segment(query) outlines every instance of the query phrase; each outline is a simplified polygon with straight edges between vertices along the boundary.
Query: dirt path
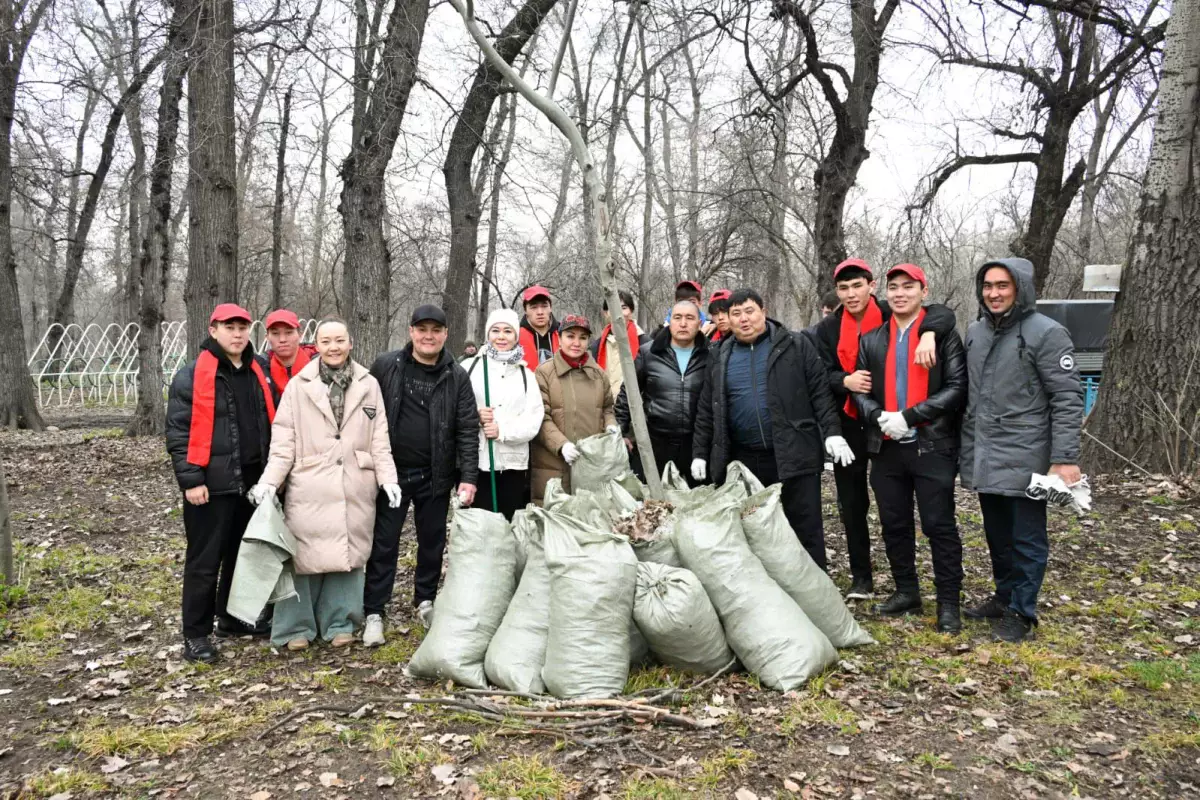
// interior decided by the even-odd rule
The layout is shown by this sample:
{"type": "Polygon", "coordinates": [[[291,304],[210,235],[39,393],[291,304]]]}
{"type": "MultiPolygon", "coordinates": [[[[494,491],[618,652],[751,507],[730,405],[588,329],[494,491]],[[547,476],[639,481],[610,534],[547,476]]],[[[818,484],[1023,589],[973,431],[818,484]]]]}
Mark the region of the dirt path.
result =
{"type": "MultiPolygon", "coordinates": [[[[608,797],[612,798],[775,797],[1171,797],[1200,796],[1200,506],[1138,483],[1101,485],[1095,511],[1082,521],[1054,513],[1052,558],[1038,640],[1021,647],[993,645],[978,624],[956,639],[933,634],[931,618],[881,622],[858,610],[880,645],[842,653],[842,662],[793,698],[760,689],[748,675],[729,676],[686,698],[685,713],[716,723],[701,732],[637,726],[613,731],[617,743],[586,747],[507,730],[464,714],[403,704],[405,695],[438,691],[401,673],[420,636],[404,602],[396,603],[385,649],[279,655],[259,641],[223,643],[224,662],[215,668],[189,666],[180,659],[178,607],[183,545],[180,503],[160,441],[124,441],[115,430],[92,428],[45,434],[0,434],[14,508],[20,584],[0,597],[0,796],[87,795],[233,797],[608,797]],[[291,712],[319,705],[358,710],[367,696],[392,698],[355,716],[328,710],[295,720],[263,740],[258,735],[291,712]]],[[[967,592],[983,597],[990,573],[977,504],[964,493],[958,510],[967,554],[967,592]]],[[[826,521],[838,583],[846,583],[844,551],[831,494],[827,494],[826,521]]],[[[664,670],[644,670],[631,676],[629,691],[681,680],[664,670]]],[[[411,538],[396,592],[403,598],[411,587],[411,538]]],[[[927,546],[921,543],[925,589],[930,590],[927,546]]],[[[882,550],[876,541],[876,573],[887,576],[882,550]]]]}

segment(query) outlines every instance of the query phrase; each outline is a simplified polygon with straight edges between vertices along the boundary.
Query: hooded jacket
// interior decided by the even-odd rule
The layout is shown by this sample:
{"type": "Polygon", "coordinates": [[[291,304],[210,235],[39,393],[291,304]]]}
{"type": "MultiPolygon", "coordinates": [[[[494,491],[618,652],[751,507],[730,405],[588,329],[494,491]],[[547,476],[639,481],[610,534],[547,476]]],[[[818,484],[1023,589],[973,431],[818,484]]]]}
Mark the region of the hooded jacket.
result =
{"type": "MultiPolygon", "coordinates": [[[[466,373],[444,348],[437,364],[439,372],[429,404],[432,481],[434,493],[448,492],[459,482],[476,485],[478,474],[479,418],[473,390],[466,373]]],[[[389,429],[396,426],[400,416],[400,406],[406,395],[402,385],[405,365],[413,356],[411,342],[403,348],[380,355],[369,370],[381,386],[389,429]]]]}
{"type": "MultiPolygon", "coordinates": [[[[666,329],[656,336],[648,347],[641,350],[635,362],[635,370],[642,395],[643,406],[650,435],[657,439],[691,439],[701,392],[707,372],[709,346],[702,334],[696,337],[693,351],[684,374],[680,373],[677,360],[671,342],[670,330],[666,329]]],[[[626,436],[630,436],[631,415],[626,391],[623,385],[616,401],[616,418],[626,436]]]]}
{"type": "Polygon", "coordinates": [[[1011,258],[985,262],[976,273],[976,290],[981,309],[980,318],[969,326],[965,341],[969,382],[969,398],[963,422],[960,468],[963,485],[978,492],[1022,497],[1033,473],[1045,474],[1052,464],[1078,464],[1084,403],[1082,389],[1069,331],[1049,317],[1037,312],[1032,263],[1025,259],[1011,258]],[[995,317],[983,303],[982,286],[985,273],[994,266],[1004,267],[1013,276],[1017,293],[1014,307],[1000,318],[995,317]]]}
{"type": "MultiPolygon", "coordinates": [[[[819,473],[824,467],[824,438],[842,434],[835,402],[831,394],[824,365],[813,344],[803,333],[793,333],[779,322],[768,319],[766,344],[771,348],[767,359],[766,402],[771,418],[771,438],[780,480],[819,473]]],[[[738,340],[731,336],[709,351],[709,371],[699,399],[693,439],[693,457],[709,461],[709,473],[717,484],[723,483],[733,448],[726,388],[729,358],[738,340]]]]}
{"type": "MultiPolygon", "coordinates": [[[[525,365],[532,371],[536,370],[540,364],[537,342],[538,336],[525,315],[521,317],[518,335],[518,344],[523,348],[525,365]]],[[[547,332],[551,342],[551,356],[559,350],[559,322],[551,315],[547,332]]]]}
{"type": "MultiPolygon", "coordinates": [[[[470,379],[477,406],[481,408],[490,405],[485,399],[485,362],[487,371],[487,394],[500,435],[491,445],[495,472],[528,469],[530,444],[541,428],[544,414],[541,393],[533,373],[526,367],[524,361],[514,364],[506,364],[478,355],[461,363],[470,379]]],[[[479,469],[482,473],[490,468],[487,439],[481,428],[479,434],[479,469]]]]}

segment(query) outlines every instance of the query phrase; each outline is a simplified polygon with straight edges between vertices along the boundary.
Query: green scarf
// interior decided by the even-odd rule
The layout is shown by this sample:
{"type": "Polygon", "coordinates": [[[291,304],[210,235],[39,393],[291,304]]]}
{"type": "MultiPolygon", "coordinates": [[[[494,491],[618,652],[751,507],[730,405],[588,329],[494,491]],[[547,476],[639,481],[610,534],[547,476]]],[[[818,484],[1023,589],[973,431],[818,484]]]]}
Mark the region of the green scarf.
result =
{"type": "Polygon", "coordinates": [[[345,393],[353,378],[353,372],[351,368],[351,363],[349,359],[339,368],[332,368],[322,360],[319,365],[319,374],[321,379],[329,388],[329,400],[339,431],[342,424],[345,405],[345,393]]]}

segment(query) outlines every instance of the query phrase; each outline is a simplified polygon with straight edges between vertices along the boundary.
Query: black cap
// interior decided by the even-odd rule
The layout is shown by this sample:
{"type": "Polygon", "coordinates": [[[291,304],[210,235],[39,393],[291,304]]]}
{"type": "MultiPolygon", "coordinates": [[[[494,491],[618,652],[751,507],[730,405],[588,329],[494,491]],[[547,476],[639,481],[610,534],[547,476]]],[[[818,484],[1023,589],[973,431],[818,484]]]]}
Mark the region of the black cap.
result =
{"type": "Polygon", "coordinates": [[[444,311],[436,305],[432,304],[423,304],[415,309],[410,320],[410,325],[414,326],[424,321],[433,321],[443,326],[447,326],[447,320],[444,311]]]}

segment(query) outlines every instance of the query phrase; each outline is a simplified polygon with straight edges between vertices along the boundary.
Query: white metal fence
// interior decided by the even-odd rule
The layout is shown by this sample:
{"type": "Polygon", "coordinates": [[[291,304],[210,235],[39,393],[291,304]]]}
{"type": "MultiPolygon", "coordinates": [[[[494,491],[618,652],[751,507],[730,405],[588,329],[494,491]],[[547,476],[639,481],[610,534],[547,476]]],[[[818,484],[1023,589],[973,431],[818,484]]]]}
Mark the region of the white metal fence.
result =
{"type": "MultiPolygon", "coordinates": [[[[121,406],[136,404],[138,367],[137,340],[140,330],[138,323],[101,325],[92,323],[85,326],[53,324],[45,331],[27,364],[40,406],[121,406]]],[[[186,322],[164,322],[162,326],[162,364],[164,375],[164,390],[180,367],[188,361],[186,322]]],[[[257,351],[262,352],[267,332],[261,322],[255,320],[251,327],[251,339],[257,351]]],[[[301,320],[302,341],[310,341],[315,331],[316,320],[301,320]]]]}

